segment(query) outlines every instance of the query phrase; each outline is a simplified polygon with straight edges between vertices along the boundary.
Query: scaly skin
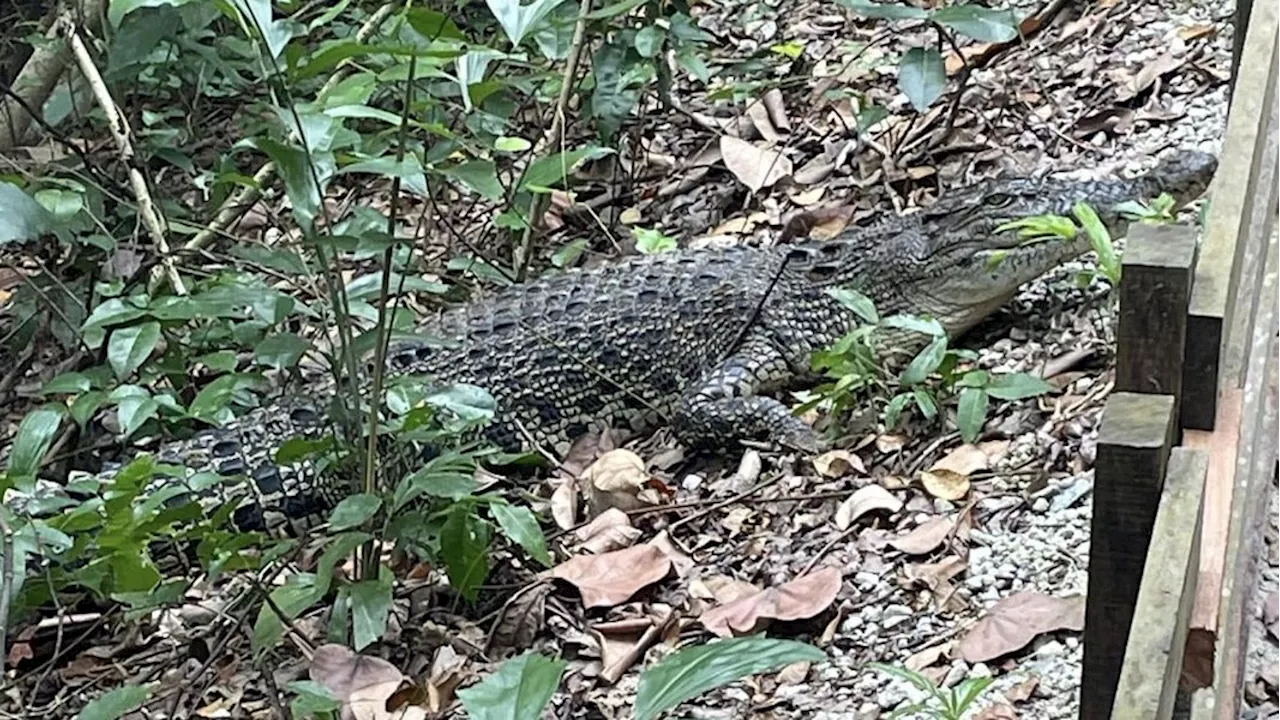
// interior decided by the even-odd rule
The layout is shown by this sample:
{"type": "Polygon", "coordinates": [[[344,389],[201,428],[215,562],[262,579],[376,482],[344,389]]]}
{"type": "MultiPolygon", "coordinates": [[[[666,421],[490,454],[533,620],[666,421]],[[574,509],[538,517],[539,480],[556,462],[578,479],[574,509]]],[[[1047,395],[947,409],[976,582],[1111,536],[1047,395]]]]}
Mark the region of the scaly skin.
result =
{"type": "MultiPolygon", "coordinates": [[[[670,421],[680,439],[693,447],[724,447],[746,439],[768,440],[810,451],[819,446],[813,431],[767,393],[806,379],[812,353],[832,344],[855,326],[856,317],[826,294],[827,287],[853,287],[872,299],[882,314],[932,315],[954,336],[965,332],[1012,297],[1022,285],[1089,250],[1088,240],[1025,243],[1011,231],[995,231],[1008,220],[1044,213],[1068,215],[1077,201],[1089,202],[1117,237],[1126,224],[1112,208],[1126,200],[1147,200],[1164,191],[1185,202],[1203,192],[1216,169],[1216,159],[1203,153],[1183,152],[1164,160],[1141,179],[1080,182],[1051,178],[990,181],[958,190],[918,213],[848,230],[831,241],[808,240],[788,245],[674,252],[629,258],[597,268],[565,272],[501,290],[484,299],[443,313],[422,325],[422,334],[450,341],[449,349],[420,344],[396,348],[389,361],[392,372],[429,374],[438,384],[465,383],[486,388],[497,400],[497,415],[484,435],[508,450],[528,449],[530,440],[562,454],[577,436],[609,425],[642,431],[670,421]]],[[[270,460],[280,441],[315,424],[320,412],[314,398],[286,401],[251,412],[228,427],[161,449],[161,458],[189,466],[251,476],[255,495],[236,517],[242,525],[268,524],[264,512],[304,518],[331,506],[343,489],[317,487],[308,468],[279,468],[270,460]]],[[[889,344],[908,352],[920,347],[925,338],[904,333],[889,344]]]]}

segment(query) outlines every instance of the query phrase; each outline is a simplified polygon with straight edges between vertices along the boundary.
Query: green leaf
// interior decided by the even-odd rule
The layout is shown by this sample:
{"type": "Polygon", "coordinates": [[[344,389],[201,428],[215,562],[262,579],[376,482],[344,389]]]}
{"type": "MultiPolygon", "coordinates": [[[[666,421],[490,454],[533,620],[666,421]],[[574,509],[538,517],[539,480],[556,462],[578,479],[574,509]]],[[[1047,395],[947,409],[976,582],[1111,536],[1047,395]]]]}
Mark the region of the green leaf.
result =
{"type": "Polygon", "coordinates": [[[940,366],[945,355],[947,347],[947,339],[943,337],[937,337],[911,361],[900,377],[901,385],[910,386],[921,383],[940,366]]]}
{"type": "Polygon", "coordinates": [[[453,500],[458,500],[473,494],[477,486],[475,478],[475,461],[468,456],[452,452],[432,459],[425,465],[404,478],[397,486],[395,499],[392,506],[393,512],[399,511],[405,505],[422,495],[453,500]]]}
{"type": "Polygon", "coordinates": [[[107,399],[107,393],[95,390],[79,394],[71,404],[69,409],[71,417],[82,428],[88,421],[101,407],[107,399]]]}
{"type": "Polygon", "coordinates": [[[937,320],[930,318],[924,318],[912,315],[893,315],[884,318],[882,324],[886,327],[906,330],[919,333],[934,338],[944,337],[946,333],[945,329],[937,320]]]}
{"type": "Polygon", "coordinates": [[[986,387],[988,394],[993,397],[1004,400],[1017,400],[1042,395],[1051,391],[1053,387],[1042,378],[1024,373],[1004,373],[991,376],[986,387]]]}
{"type": "Polygon", "coordinates": [[[304,459],[309,459],[331,448],[334,443],[334,435],[325,435],[316,439],[312,439],[298,436],[292,437],[282,443],[275,455],[275,462],[282,465],[290,465],[304,459]]]}
{"type": "Polygon", "coordinates": [[[1092,247],[1099,257],[1099,266],[1109,281],[1115,286],[1120,283],[1122,271],[1120,262],[1110,235],[1106,227],[1091,206],[1084,202],[1078,202],[1073,207],[1073,213],[1084,229],[1089,238],[1092,247]]]}
{"type": "Polygon", "coordinates": [[[254,352],[256,360],[259,364],[282,369],[294,367],[305,353],[311,346],[310,341],[304,339],[293,333],[282,333],[266,337],[256,345],[254,352]]]}
{"type": "Polygon", "coordinates": [[[1011,10],[998,10],[984,7],[974,4],[947,6],[937,10],[930,16],[933,21],[950,28],[964,35],[983,42],[1008,42],[1018,37],[1018,23],[1011,10]]]}
{"type": "Polygon", "coordinates": [[[361,581],[350,586],[353,643],[355,651],[360,651],[379,639],[386,631],[387,620],[393,601],[393,575],[382,567],[378,579],[361,581]]]}
{"type": "Polygon", "coordinates": [[[573,168],[580,162],[591,159],[597,159],[612,153],[612,149],[600,147],[588,147],[556,154],[533,162],[526,171],[519,185],[522,190],[531,186],[554,187],[567,180],[573,168]]]}
{"type": "Polygon", "coordinates": [[[293,716],[297,718],[310,716],[314,717],[319,716],[323,713],[330,713],[341,708],[342,704],[326,687],[314,681],[308,680],[297,680],[289,683],[286,688],[298,694],[290,705],[293,716]]]}
{"type": "Polygon", "coordinates": [[[632,10],[648,2],[648,0],[621,0],[623,1],[593,11],[586,16],[588,20],[602,20],[626,14],[632,10]]]}
{"type": "MultiPolygon", "coordinates": [[[[442,294],[448,291],[447,286],[437,282],[433,282],[414,275],[403,276],[398,273],[391,272],[388,286],[390,295],[394,296],[399,292],[426,292],[436,294],[442,294]]],[[[352,301],[362,300],[368,301],[377,299],[381,295],[382,272],[373,272],[354,279],[348,284],[346,291],[352,301]]]]}
{"type": "Polygon", "coordinates": [[[461,383],[455,383],[428,395],[424,400],[429,406],[446,410],[453,413],[465,422],[476,422],[487,421],[492,418],[496,410],[496,401],[486,390],[478,386],[461,383]]]}
{"type": "Polygon", "coordinates": [[[661,50],[666,36],[664,31],[656,25],[650,25],[643,28],[636,33],[633,43],[636,50],[643,58],[654,58],[661,50]]]}
{"type": "Polygon", "coordinates": [[[760,635],[722,640],[703,645],[686,648],[667,657],[641,674],[636,699],[635,720],[650,720],[686,700],[753,674],[765,672],[793,663],[803,661],[817,662],[826,659],[826,654],[813,646],[795,641],[772,639],[760,635]]]}
{"type": "Polygon", "coordinates": [[[473,600],[477,597],[480,585],[488,574],[488,550],[491,538],[489,525],[476,515],[468,504],[458,503],[451,507],[440,534],[440,548],[450,583],[464,599],[473,600]]]}
{"type": "Polygon", "coordinates": [[[653,254],[677,250],[678,245],[675,239],[658,230],[633,227],[631,231],[636,241],[636,250],[643,254],[653,254]]]}
{"type": "Polygon", "coordinates": [[[859,15],[866,18],[895,20],[900,19],[922,19],[928,17],[928,13],[921,9],[907,5],[901,5],[874,3],[864,0],[839,0],[840,4],[844,5],[859,15]]]}
{"type": "Polygon", "coordinates": [[[887,428],[892,429],[897,427],[903,411],[912,400],[913,396],[911,393],[900,393],[891,399],[885,410],[885,424],[887,428]]]}
{"type": "Polygon", "coordinates": [[[69,372],[57,376],[44,383],[41,388],[41,394],[56,394],[60,393],[75,394],[86,392],[92,389],[92,383],[88,376],[78,372],[69,372]]]}
{"type": "Polygon", "coordinates": [[[75,720],[115,720],[140,707],[150,698],[154,685],[145,685],[141,686],[125,686],[111,690],[86,704],[77,716],[75,720]]]}
{"type": "Polygon", "coordinates": [[[220,376],[201,389],[186,411],[190,417],[215,424],[221,424],[231,419],[229,405],[235,393],[258,386],[260,379],[258,375],[240,373],[220,376]]]}
{"type": "Polygon", "coordinates": [[[504,196],[504,191],[497,177],[496,166],[493,161],[481,160],[473,160],[454,166],[437,168],[440,173],[457,180],[483,197],[490,200],[501,200],[504,196]]]}
{"type": "Polygon", "coordinates": [[[299,573],[288,578],[286,584],[273,590],[270,594],[273,603],[263,603],[255,622],[251,644],[255,652],[275,646],[283,636],[285,625],[275,611],[273,605],[278,608],[291,620],[323,598],[323,590],[317,587],[315,575],[307,573],[299,573]]]}
{"type": "Polygon", "coordinates": [[[487,5],[511,42],[513,46],[519,46],[525,37],[553,10],[564,0],[536,0],[528,5],[522,5],[520,0],[486,0],[487,5]]]}
{"type": "Polygon", "coordinates": [[[378,495],[369,493],[360,493],[346,497],[340,501],[330,514],[329,526],[331,531],[342,531],[360,526],[370,518],[381,508],[382,500],[378,495]]]}
{"type": "Polygon", "coordinates": [[[552,660],[531,651],[507,661],[495,672],[476,685],[460,690],[457,694],[471,720],[539,720],[557,688],[566,665],[562,660],[552,660]]]}
{"type": "Polygon", "coordinates": [[[496,139],[494,145],[494,149],[502,152],[513,153],[525,152],[533,146],[527,139],[520,137],[503,136],[496,139]]]}
{"type": "Polygon", "coordinates": [[[937,416],[938,409],[936,400],[930,393],[923,389],[917,388],[911,393],[916,405],[927,420],[931,420],[937,416]]]}
{"type": "Polygon", "coordinates": [[[34,477],[51,445],[62,422],[63,411],[55,405],[46,405],[29,412],[20,423],[8,460],[7,469],[9,475],[17,477],[34,477]]]}
{"type": "Polygon", "coordinates": [[[873,324],[879,323],[880,318],[873,301],[869,297],[851,288],[827,288],[826,293],[842,305],[850,309],[864,321],[873,324]]]}
{"type": "Polygon", "coordinates": [[[38,239],[51,230],[54,224],[53,216],[38,202],[13,184],[6,182],[0,182],[0,245],[12,242],[24,242],[38,239]]]}
{"type": "Polygon", "coordinates": [[[588,247],[588,240],[580,238],[572,241],[562,246],[555,251],[551,257],[552,265],[558,268],[563,268],[572,266],[588,247]]]}
{"type": "Polygon", "coordinates": [[[925,112],[940,97],[946,86],[946,73],[944,59],[938,51],[932,48],[915,47],[908,50],[903,56],[899,71],[898,86],[918,112],[925,112]]]}
{"type": "Polygon", "coordinates": [[[111,298],[98,305],[82,325],[82,330],[88,330],[94,328],[102,328],[125,323],[146,315],[146,311],[133,304],[133,299],[111,298]]]}
{"type": "Polygon", "coordinates": [[[596,85],[591,94],[589,107],[591,116],[597,119],[601,133],[606,139],[614,136],[639,100],[641,92],[635,81],[637,77],[633,63],[628,63],[629,49],[619,41],[603,45],[596,53],[591,62],[596,85]]]}
{"type": "Polygon", "coordinates": [[[108,343],[107,355],[108,361],[119,380],[125,380],[150,356],[160,338],[160,323],[152,321],[137,325],[115,329],[111,334],[108,343]]]}
{"type": "Polygon", "coordinates": [[[159,407],[157,402],[146,389],[132,385],[119,387],[111,396],[119,396],[117,400],[117,415],[125,437],[129,437],[139,429],[143,424],[157,415],[159,407]],[[119,393],[127,388],[132,389],[126,394],[119,393]]]}
{"type": "Polygon", "coordinates": [[[528,552],[530,556],[545,566],[550,567],[553,562],[547,548],[546,538],[533,512],[528,507],[514,506],[504,501],[491,504],[490,509],[505,534],[528,552]]]}
{"type": "Polygon", "coordinates": [[[976,442],[981,434],[986,419],[986,415],[989,403],[989,397],[986,389],[966,387],[960,390],[957,411],[957,425],[965,442],[970,443],[976,442]]]}

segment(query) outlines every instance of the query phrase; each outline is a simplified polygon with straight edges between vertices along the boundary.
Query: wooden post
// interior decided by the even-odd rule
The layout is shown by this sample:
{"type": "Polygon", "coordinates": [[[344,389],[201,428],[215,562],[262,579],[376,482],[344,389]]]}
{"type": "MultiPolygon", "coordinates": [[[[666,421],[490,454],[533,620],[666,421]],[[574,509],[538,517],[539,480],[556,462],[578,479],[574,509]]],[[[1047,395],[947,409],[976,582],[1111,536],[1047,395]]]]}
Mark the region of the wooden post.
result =
{"type": "Polygon", "coordinates": [[[1094,485],[1080,714],[1081,720],[1102,720],[1110,717],[1165,473],[1174,431],[1174,400],[1173,396],[1114,392],[1106,403],[1099,435],[1094,485]]]}
{"type": "Polygon", "coordinates": [[[1197,579],[1203,493],[1208,467],[1208,456],[1202,452],[1179,447],[1172,450],[1144,570],[1112,714],[1113,720],[1144,718],[1168,720],[1173,714],[1197,579]]]}
{"type": "Polygon", "coordinates": [[[1128,233],[1120,292],[1115,391],[1167,394],[1174,398],[1176,415],[1181,401],[1187,328],[1187,311],[1197,251],[1197,234],[1194,228],[1172,225],[1133,225],[1128,233]]]}
{"type": "Polygon", "coordinates": [[[1277,20],[1280,16],[1280,0],[1256,0],[1249,14],[1248,32],[1239,55],[1243,71],[1236,80],[1219,166],[1226,170],[1213,179],[1212,197],[1190,302],[1187,356],[1188,377],[1198,381],[1185,388],[1183,400],[1187,409],[1181,418],[1187,428],[1211,430],[1217,412],[1218,388],[1241,387],[1249,340],[1242,336],[1242,316],[1235,313],[1236,302],[1253,303],[1252,285],[1265,259],[1249,262],[1247,256],[1256,253],[1269,234],[1249,227],[1257,203],[1274,206],[1269,192],[1261,192],[1264,165],[1275,163],[1275,153],[1267,151],[1267,136],[1275,94],[1275,77],[1280,77],[1280,45],[1276,41],[1277,20]],[[1245,292],[1239,292],[1244,274],[1245,292]]]}

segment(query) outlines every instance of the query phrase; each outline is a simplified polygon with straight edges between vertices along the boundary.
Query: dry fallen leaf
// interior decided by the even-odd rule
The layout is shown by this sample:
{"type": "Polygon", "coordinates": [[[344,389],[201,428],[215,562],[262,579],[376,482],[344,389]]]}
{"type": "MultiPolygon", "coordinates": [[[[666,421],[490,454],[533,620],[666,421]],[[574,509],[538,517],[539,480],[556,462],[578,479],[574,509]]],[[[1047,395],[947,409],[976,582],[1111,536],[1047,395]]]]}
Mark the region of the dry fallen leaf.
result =
{"type": "Polygon", "coordinates": [[[588,506],[588,517],[593,518],[610,509],[631,510],[639,508],[644,504],[638,496],[649,480],[644,461],[635,453],[626,449],[614,449],[605,453],[582,473],[581,482],[588,506]]]}
{"type": "Polygon", "coordinates": [[[813,458],[814,467],[823,477],[836,478],[848,475],[852,471],[862,474],[867,473],[861,458],[847,450],[838,449],[824,453],[813,458]]]}
{"type": "Polygon", "coordinates": [[[811,618],[822,612],[835,600],[842,583],[842,574],[838,568],[827,567],[805,576],[713,609],[702,614],[700,621],[711,632],[721,638],[754,633],[773,620],[789,621],[811,618]]]}
{"type": "Polygon", "coordinates": [[[1209,24],[1192,24],[1194,25],[1184,26],[1177,31],[1177,35],[1184,41],[1190,41],[1205,37],[1209,37],[1217,34],[1217,26],[1209,24]]]}
{"type": "Polygon", "coordinates": [[[953,527],[953,521],[948,517],[938,517],[925,522],[909,532],[887,541],[890,546],[908,555],[923,555],[934,551],[943,543],[953,527]]]}
{"type": "Polygon", "coordinates": [[[970,481],[968,476],[947,470],[935,470],[931,471],[921,471],[920,478],[924,489],[933,497],[955,502],[965,497],[970,489],[970,481]]]}
{"type": "Polygon", "coordinates": [[[874,510],[885,510],[892,514],[900,510],[903,506],[902,501],[880,486],[875,484],[871,484],[858,489],[838,507],[835,518],[835,523],[840,530],[845,530],[849,527],[860,517],[874,510]]]}
{"type": "Polygon", "coordinates": [[[647,543],[658,548],[667,555],[671,561],[677,577],[685,577],[695,564],[693,558],[683,551],[674,540],[672,540],[665,529],[647,543]]]}
{"type": "Polygon", "coordinates": [[[979,445],[965,444],[956,448],[932,465],[928,470],[932,471],[945,470],[957,474],[967,476],[980,471],[989,469],[989,459],[987,454],[979,445]]]}
{"type": "Polygon", "coordinates": [[[974,720],[1018,720],[1018,715],[1015,709],[1010,705],[1003,703],[995,703],[982,709],[974,718],[974,720]]]}
{"type": "Polygon", "coordinates": [[[328,644],[317,648],[312,657],[309,673],[312,680],[324,686],[336,698],[343,703],[342,717],[355,720],[425,720],[426,710],[418,705],[397,709],[394,713],[387,710],[387,701],[399,691],[407,679],[393,664],[379,658],[358,655],[342,645],[328,644]]]}
{"type": "Polygon", "coordinates": [[[550,505],[552,517],[558,527],[562,530],[567,530],[575,526],[578,512],[578,504],[579,494],[577,482],[571,480],[559,484],[553,492],[550,501],[550,505]]]}
{"type": "Polygon", "coordinates": [[[961,657],[969,663],[985,662],[1017,651],[1025,647],[1036,637],[1042,634],[1066,629],[1076,631],[1082,630],[1084,623],[1085,597],[1081,595],[1067,598],[1059,598],[1032,591],[1026,591],[1005,598],[992,607],[986,616],[971,628],[958,645],[961,657]]]}
{"type": "Polygon", "coordinates": [[[791,124],[786,111],[783,95],[778,88],[770,88],[762,98],[762,104],[767,109],[772,125],[782,132],[790,132],[791,124]]]}
{"type": "Polygon", "coordinates": [[[803,682],[806,678],[811,667],[812,663],[808,661],[801,661],[785,666],[775,677],[779,685],[797,685],[803,682]]]}
{"type": "Polygon", "coordinates": [[[575,586],[581,594],[584,606],[588,608],[613,606],[625,601],[641,589],[665,577],[671,571],[671,561],[661,549],[645,544],[613,552],[596,555],[583,555],[574,557],[552,569],[550,574],[575,586]]]}
{"type": "Polygon", "coordinates": [[[584,551],[594,554],[600,554],[632,546],[642,536],[642,531],[632,526],[629,516],[614,507],[602,513],[589,523],[575,531],[575,535],[584,551]]]}
{"type": "Polygon", "coordinates": [[[753,192],[757,192],[764,188],[771,186],[783,178],[791,175],[793,168],[791,161],[780,152],[758,147],[747,141],[725,135],[720,138],[719,146],[726,166],[735,177],[753,192]]]}
{"type": "Polygon", "coordinates": [[[820,186],[804,191],[793,194],[790,198],[793,203],[799,206],[806,207],[813,205],[819,202],[825,194],[827,188],[820,186]]]}
{"type": "Polygon", "coordinates": [[[746,116],[761,138],[771,145],[776,144],[781,137],[779,130],[775,127],[769,115],[768,111],[763,104],[753,102],[748,105],[745,111],[746,116]]]}
{"type": "Polygon", "coordinates": [[[922,650],[915,653],[906,659],[903,664],[907,669],[919,672],[927,667],[933,666],[940,660],[947,656],[953,644],[950,642],[945,642],[922,650]]]}
{"type": "Polygon", "coordinates": [[[761,592],[760,588],[749,582],[721,575],[715,575],[691,583],[690,591],[694,596],[715,601],[718,605],[725,605],[761,592]]]}
{"type": "Polygon", "coordinates": [[[833,238],[843,232],[853,217],[854,206],[841,206],[812,209],[796,213],[788,219],[779,237],[778,243],[786,243],[795,240],[813,239],[824,240],[833,238]]]}
{"type": "Polygon", "coordinates": [[[1039,676],[1032,675],[1028,677],[1004,691],[1003,694],[1007,700],[1013,703],[1017,703],[1024,702],[1030,699],[1039,683],[1039,676]]]}
{"type": "Polygon", "coordinates": [[[876,437],[875,444],[879,451],[886,454],[898,451],[905,447],[907,440],[905,436],[897,434],[884,434],[876,437]]]}

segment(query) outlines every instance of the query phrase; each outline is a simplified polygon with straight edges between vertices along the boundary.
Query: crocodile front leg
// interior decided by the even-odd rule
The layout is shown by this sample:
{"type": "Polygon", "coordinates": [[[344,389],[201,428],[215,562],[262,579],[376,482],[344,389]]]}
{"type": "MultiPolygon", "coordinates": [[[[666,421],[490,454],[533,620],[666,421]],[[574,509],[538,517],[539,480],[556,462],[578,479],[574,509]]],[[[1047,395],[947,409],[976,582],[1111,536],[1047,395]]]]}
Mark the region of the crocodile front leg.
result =
{"type": "Polygon", "coordinates": [[[683,395],[673,419],[673,428],[681,441],[693,447],[730,447],[740,440],[768,440],[796,450],[815,452],[821,448],[821,441],[811,428],[795,416],[778,400],[757,394],[762,388],[783,385],[793,374],[781,351],[765,339],[755,338],[747,341],[730,357],[709,372],[702,380],[683,395]]]}

